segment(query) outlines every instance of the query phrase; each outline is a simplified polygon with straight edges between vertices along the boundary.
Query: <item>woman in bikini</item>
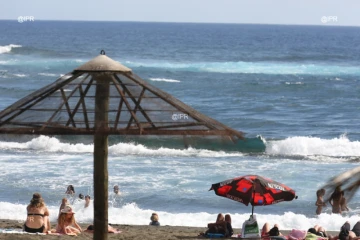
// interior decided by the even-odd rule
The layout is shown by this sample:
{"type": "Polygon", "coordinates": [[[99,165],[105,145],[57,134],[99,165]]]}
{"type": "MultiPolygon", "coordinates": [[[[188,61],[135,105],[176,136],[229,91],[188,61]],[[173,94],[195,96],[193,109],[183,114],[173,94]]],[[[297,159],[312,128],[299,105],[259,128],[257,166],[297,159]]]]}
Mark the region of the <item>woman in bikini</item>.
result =
{"type": "Polygon", "coordinates": [[[29,205],[27,207],[27,217],[26,221],[24,225],[24,231],[31,233],[44,233],[50,230],[51,226],[50,227],[49,213],[48,209],[45,204],[43,199],[39,193],[34,193],[29,205]]]}

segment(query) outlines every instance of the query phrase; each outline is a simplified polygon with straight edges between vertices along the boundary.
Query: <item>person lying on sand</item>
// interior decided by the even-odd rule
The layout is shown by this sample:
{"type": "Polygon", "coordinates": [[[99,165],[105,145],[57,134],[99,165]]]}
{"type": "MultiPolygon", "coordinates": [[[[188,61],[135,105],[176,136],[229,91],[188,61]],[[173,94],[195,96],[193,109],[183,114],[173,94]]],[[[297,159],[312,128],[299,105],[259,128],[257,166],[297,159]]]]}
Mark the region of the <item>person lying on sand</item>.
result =
{"type": "MultiPolygon", "coordinates": [[[[108,225],[108,233],[120,233],[123,232],[119,230],[112,227],[113,226],[108,225]]],[[[91,232],[91,234],[94,230],[94,226],[93,225],[89,225],[85,231],[86,232],[91,232]]]]}
{"type": "Polygon", "coordinates": [[[261,233],[261,237],[267,239],[267,238],[270,239],[270,237],[278,237],[278,236],[282,237],[284,235],[280,232],[279,227],[279,226],[280,225],[276,224],[271,228],[270,229],[270,225],[267,221],[263,226],[261,233]]]}
{"type": "Polygon", "coordinates": [[[355,224],[353,230],[350,230],[350,224],[348,221],[344,223],[340,230],[339,235],[336,236],[332,238],[329,239],[334,240],[356,240],[360,239],[360,237],[359,235],[358,237],[354,231],[355,229],[355,231],[359,230],[356,228],[360,228],[360,223],[355,224]]]}

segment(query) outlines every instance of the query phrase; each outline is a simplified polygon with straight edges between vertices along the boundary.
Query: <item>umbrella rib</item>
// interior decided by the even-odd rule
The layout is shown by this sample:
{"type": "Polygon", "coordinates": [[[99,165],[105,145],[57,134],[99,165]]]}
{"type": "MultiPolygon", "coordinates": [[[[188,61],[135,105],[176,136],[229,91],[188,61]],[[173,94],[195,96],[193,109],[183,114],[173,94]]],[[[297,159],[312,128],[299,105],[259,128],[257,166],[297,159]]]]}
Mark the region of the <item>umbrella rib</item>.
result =
{"type": "Polygon", "coordinates": [[[122,98],[120,98],[120,100],[118,110],[116,116],[114,125],[114,129],[117,129],[121,114],[123,103],[124,102],[122,98]]]}
{"type": "Polygon", "coordinates": [[[67,83],[72,81],[80,75],[82,73],[78,73],[60,83],[51,88],[50,89],[46,94],[43,94],[43,91],[49,87],[47,86],[41,89],[33,94],[29,96],[30,100],[24,99],[22,99],[9,107],[5,110],[4,111],[2,116],[0,116],[0,119],[4,116],[25,105],[29,104],[21,110],[11,116],[7,119],[0,123],[0,126],[6,124],[10,121],[24,112],[36,104],[55,92],[60,88],[67,84],[67,83]]]}
{"type": "MultiPolygon", "coordinates": [[[[133,110],[136,115],[137,110],[140,106],[140,103],[144,94],[145,90],[145,88],[142,89],[142,90],[139,98],[137,102],[135,99],[131,98],[135,104],[134,110],[133,110]]],[[[128,123],[127,129],[128,128],[130,127],[132,122],[133,122],[133,117],[131,117],[128,123]]],[[[128,92],[128,95],[130,95],[130,92],[128,92]]]]}
{"type": "MultiPolygon", "coordinates": [[[[123,88],[128,94],[132,100],[136,105],[139,109],[143,115],[147,120],[153,127],[154,128],[156,128],[156,126],[155,126],[150,118],[142,108],[140,104],[140,102],[146,89],[143,85],[143,89],[139,97],[138,103],[132,94],[128,89],[123,83],[119,77],[115,74],[114,75],[115,77],[119,82],[123,88]]],[[[136,109],[137,107],[135,107],[135,112],[136,114],[136,109]]],[[[130,119],[130,121],[133,121],[133,119],[130,119]]]]}
{"type": "Polygon", "coordinates": [[[69,95],[67,98],[63,88],[62,86],[60,89],[60,91],[63,99],[63,103],[61,104],[60,104],[58,108],[48,120],[46,123],[44,123],[40,130],[42,130],[46,127],[47,127],[50,122],[52,122],[53,119],[56,115],[62,108],[64,105],[65,104],[67,112],[69,115],[69,121],[71,120],[73,127],[76,127],[76,125],[72,116],[70,107],[68,103],[68,101],[86,79],[85,77],[79,84],[76,85],[76,86],[69,95]]]}
{"type": "Polygon", "coordinates": [[[154,94],[160,98],[165,101],[169,104],[175,107],[177,110],[182,111],[182,112],[187,114],[199,122],[204,122],[204,125],[210,129],[215,130],[213,129],[218,129],[213,126],[214,125],[209,124],[206,122],[202,121],[202,119],[192,114],[188,111],[177,104],[176,104],[173,102],[168,100],[163,94],[166,95],[166,93],[164,93],[160,90],[158,89],[157,88],[155,92],[154,90],[149,88],[146,83],[143,83],[129,74],[125,73],[123,74],[141,86],[146,87],[148,91],[152,92],[154,94]]]}
{"type": "Polygon", "coordinates": [[[126,106],[132,117],[134,117],[136,123],[141,132],[143,131],[142,127],[133,111],[132,112],[131,107],[129,103],[125,97],[125,94],[124,93],[116,83],[114,78],[111,78],[111,81],[114,83],[115,87],[121,96],[126,106]]]}
{"type": "Polygon", "coordinates": [[[87,80],[90,75],[89,73],[80,84],[79,82],[79,90],[80,96],[79,100],[76,105],[73,111],[70,116],[69,120],[67,121],[66,126],[68,126],[69,125],[71,120],[75,115],[77,112],[80,105],[81,104],[82,104],[84,111],[83,110],[85,122],[87,126],[88,129],[89,127],[86,112],[86,108],[84,100],[84,98],[87,93],[87,92],[91,86],[92,82],[93,82],[93,78],[90,79],[89,83],[88,83],[84,93],[82,89],[82,84],[87,80]]]}

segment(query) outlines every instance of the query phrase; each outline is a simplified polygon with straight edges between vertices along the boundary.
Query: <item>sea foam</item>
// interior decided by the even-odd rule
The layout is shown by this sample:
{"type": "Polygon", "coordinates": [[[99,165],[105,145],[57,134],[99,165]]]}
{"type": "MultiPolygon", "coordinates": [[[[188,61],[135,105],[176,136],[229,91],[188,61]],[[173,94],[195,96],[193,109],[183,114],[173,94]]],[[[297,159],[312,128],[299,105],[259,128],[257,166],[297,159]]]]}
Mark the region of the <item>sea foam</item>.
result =
{"type": "MultiPolygon", "coordinates": [[[[203,227],[206,229],[207,223],[215,221],[217,213],[197,212],[187,212],[173,213],[162,211],[157,211],[153,209],[142,209],[134,203],[125,204],[118,207],[112,207],[110,202],[108,210],[108,215],[109,223],[115,224],[148,225],[150,221],[149,218],[153,212],[157,212],[159,216],[161,225],[178,226],[203,227]]],[[[258,214],[255,212],[260,227],[267,221],[272,225],[276,223],[279,224],[281,229],[287,230],[296,229],[301,229],[305,230],[318,224],[324,227],[328,230],[334,231],[338,231],[345,221],[349,221],[352,227],[358,220],[358,215],[344,216],[337,214],[329,214],[325,213],[318,216],[308,217],[304,215],[294,213],[289,211],[281,215],[265,214],[258,214]]],[[[17,220],[22,223],[26,215],[26,205],[22,204],[14,204],[6,202],[0,202],[0,219],[17,220]]],[[[76,220],[81,223],[93,223],[93,201],[88,208],[84,208],[84,202],[80,200],[72,203],[74,211],[76,212],[76,220]]],[[[232,224],[233,228],[241,228],[243,222],[248,219],[250,214],[241,214],[229,212],[224,212],[224,214],[229,213],[232,217],[232,224]]],[[[47,205],[50,213],[50,220],[52,224],[56,224],[60,203],[59,199],[59,206],[51,205],[47,205]]]]}
{"type": "Polygon", "coordinates": [[[12,48],[18,48],[23,46],[20,45],[12,44],[8,44],[10,45],[0,46],[0,54],[11,52],[12,48]]]}

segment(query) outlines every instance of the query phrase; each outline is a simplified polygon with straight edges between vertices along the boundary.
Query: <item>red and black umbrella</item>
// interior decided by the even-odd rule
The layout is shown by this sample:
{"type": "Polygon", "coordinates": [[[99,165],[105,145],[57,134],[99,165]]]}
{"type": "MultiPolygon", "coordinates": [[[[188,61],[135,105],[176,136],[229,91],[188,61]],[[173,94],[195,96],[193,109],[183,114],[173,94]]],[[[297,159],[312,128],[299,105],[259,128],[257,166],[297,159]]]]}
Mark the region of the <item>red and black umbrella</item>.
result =
{"type": "Polygon", "coordinates": [[[252,215],[255,206],[269,205],[284,201],[290,201],[297,198],[294,190],[283,184],[267,178],[256,175],[247,175],[245,176],[239,177],[232,179],[226,180],[222,182],[218,183],[212,185],[209,191],[214,190],[216,195],[228,198],[242,203],[248,206],[249,202],[252,206],[252,215]]]}

